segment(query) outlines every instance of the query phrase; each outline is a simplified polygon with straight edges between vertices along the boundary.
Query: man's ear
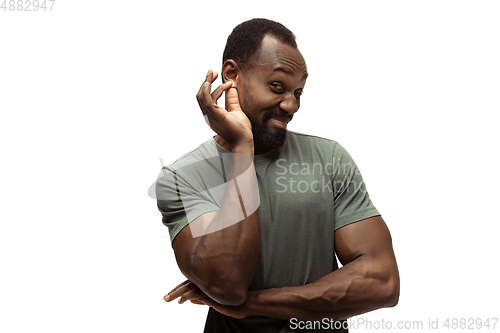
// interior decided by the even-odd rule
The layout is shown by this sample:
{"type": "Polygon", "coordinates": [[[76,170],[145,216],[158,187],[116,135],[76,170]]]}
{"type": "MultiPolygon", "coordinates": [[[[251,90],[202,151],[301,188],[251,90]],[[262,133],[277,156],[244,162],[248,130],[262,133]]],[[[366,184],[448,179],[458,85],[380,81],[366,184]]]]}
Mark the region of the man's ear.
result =
{"type": "Polygon", "coordinates": [[[222,70],[222,77],[224,82],[232,81],[233,83],[233,87],[237,87],[238,80],[241,73],[241,70],[235,61],[231,59],[227,59],[223,65],[222,70]]]}

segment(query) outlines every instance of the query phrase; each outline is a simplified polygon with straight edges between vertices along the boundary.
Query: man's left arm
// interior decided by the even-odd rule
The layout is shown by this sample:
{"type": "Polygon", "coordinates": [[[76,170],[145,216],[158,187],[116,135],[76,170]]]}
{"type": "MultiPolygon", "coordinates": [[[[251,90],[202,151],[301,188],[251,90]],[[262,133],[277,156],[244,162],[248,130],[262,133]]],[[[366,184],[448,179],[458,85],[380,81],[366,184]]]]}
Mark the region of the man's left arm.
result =
{"type": "Polygon", "coordinates": [[[321,320],[326,317],[335,320],[341,320],[380,308],[396,306],[399,296],[399,275],[396,260],[394,255],[390,233],[383,219],[379,215],[361,221],[349,224],[335,231],[335,249],[338,257],[343,267],[327,275],[313,283],[301,286],[277,288],[257,291],[250,291],[247,300],[243,305],[235,307],[219,305],[205,295],[193,284],[187,283],[173,290],[171,300],[180,297],[180,303],[190,300],[194,303],[209,305],[218,311],[232,317],[241,318],[257,315],[286,320],[293,318],[300,320],[321,320]]]}

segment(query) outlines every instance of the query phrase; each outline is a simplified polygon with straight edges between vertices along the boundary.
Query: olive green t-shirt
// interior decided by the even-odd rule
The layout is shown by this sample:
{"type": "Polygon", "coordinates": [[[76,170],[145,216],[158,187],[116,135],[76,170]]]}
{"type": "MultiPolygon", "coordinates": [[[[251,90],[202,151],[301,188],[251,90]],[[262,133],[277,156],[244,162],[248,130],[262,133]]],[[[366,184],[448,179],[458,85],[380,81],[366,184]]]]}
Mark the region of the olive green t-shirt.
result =
{"type": "MultiPolygon", "coordinates": [[[[334,231],[344,226],[379,214],[370,199],[358,168],[346,150],[335,141],[314,136],[288,131],[286,141],[282,147],[262,155],[256,155],[254,161],[258,182],[261,247],[259,264],[250,289],[257,290],[309,284],[338,269],[334,251],[334,231]]],[[[180,231],[198,216],[219,209],[222,202],[223,188],[229,169],[231,154],[210,139],[169,166],[163,168],[158,179],[156,189],[159,209],[163,217],[163,223],[168,227],[172,243],[180,231]]],[[[237,319],[225,316],[210,308],[205,329],[205,333],[240,332],[278,333],[300,331],[296,322],[260,317],[237,319]]],[[[346,330],[319,330],[307,330],[307,332],[346,332],[346,330]]]]}

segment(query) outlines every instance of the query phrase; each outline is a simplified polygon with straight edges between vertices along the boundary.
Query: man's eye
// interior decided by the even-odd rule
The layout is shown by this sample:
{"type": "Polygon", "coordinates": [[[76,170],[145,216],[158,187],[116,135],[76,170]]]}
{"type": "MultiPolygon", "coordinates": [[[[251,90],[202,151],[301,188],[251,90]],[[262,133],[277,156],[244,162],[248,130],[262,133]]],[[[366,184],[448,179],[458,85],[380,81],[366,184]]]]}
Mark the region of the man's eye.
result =
{"type": "Polygon", "coordinates": [[[281,85],[283,84],[277,83],[273,83],[270,85],[274,88],[273,89],[279,92],[283,92],[284,90],[283,86],[281,85]]]}
{"type": "Polygon", "coordinates": [[[296,98],[300,98],[303,93],[303,91],[301,90],[299,90],[295,92],[295,96],[296,98]]]}

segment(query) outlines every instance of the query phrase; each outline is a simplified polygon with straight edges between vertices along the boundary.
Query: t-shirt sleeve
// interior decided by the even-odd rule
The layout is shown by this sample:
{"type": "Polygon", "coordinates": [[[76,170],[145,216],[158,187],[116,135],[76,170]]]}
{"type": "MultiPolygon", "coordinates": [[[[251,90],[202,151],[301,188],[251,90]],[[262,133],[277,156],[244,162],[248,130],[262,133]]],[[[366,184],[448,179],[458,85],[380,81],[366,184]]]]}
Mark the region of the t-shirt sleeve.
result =
{"type": "Polygon", "coordinates": [[[371,217],[376,216],[380,214],[371,201],[360,172],[354,161],[348,153],[340,144],[336,143],[334,147],[333,158],[334,169],[332,183],[334,194],[335,224],[335,230],[346,225],[371,217]]]}
{"type": "Polygon", "coordinates": [[[162,221],[164,225],[168,227],[170,238],[172,243],[181,230],[198,217],[206,213],[219,210],[219,208],[213,195],[201,189],[199,184],[193,179],[186,179],[186,173],[181,172],[170,167],[164,167],[161,171],[156,183],[156,189],[157,205],[162,215],[162,221]]]}

